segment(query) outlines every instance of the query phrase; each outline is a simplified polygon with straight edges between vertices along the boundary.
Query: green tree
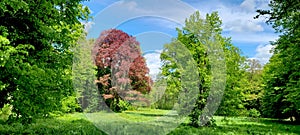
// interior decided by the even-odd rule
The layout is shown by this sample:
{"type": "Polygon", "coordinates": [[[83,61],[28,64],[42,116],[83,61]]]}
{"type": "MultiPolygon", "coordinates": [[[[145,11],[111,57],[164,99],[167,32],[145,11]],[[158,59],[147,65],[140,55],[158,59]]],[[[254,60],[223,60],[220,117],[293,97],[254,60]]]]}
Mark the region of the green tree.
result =
{"type": "Polygon", "coordinates": [[[244,93],[245,98],[243,102],[245,107],[247,110],[254,109],[261,112],[260,110],[261,108],[261,102],[263,94],[263,91],[262,86],[263,88],[262,81],[262,69],[263,67],[258,60],[254,59],[248,59],[246,62],[248,66],[246,70],[246,79],[247,77],[243,90],[244,90],[243,94],[244,93]]]}
{"type": "Polygon", "coordinates": [[[101,108],[101,103],[103,103],[100,99],[98,91],[95,83],[94,82],[96,78],[95,76],[96,72],[96,67],[93,62],[92,55],[91,51],[94,45],[95,39],[86,39],[86,34],[83,34],[78,41],[79,45],[74,48],[74,54],[72,71],[72,76],[74,89],[76,92],[75,98],[76,96],[81,106],[82,110],[86,112],[95,112],[100,110],[101,108]]]}
{"type": "MultiPolygon", "coordinates": [[[[180,91],[181,85],[181,83],[179,79],[179,76],[176,76],[176,74],[179,75],[177,70],[173,72],[169,72],[163,71],[168,75],[165,75],[166,77],[157,78],[157,79],[154,84],[155,85],[157,85],[157,87],[153,86],[152,87],[153,90],[151,91],[157,94],[155,98],[154,96],[154,101],[156,101],[154,106],[158,109],[164,109],[168,110],[173,109],[174,105],[177,101],[178,99],[178,95],[180,91]],[[161,89],[165,89],[164,91],[161,89]],[[165,86],[167,85],[168,87],[165,86]]],[[[166,69],[168,68],[164,68],[162,69],[166,69]]]]}
{"type": "MultiPolygon", "coordinates": [[[[185,108],[178,111],[186,112],[190,109],[191,111],[190,115],[191,125],[196,127],[206,125],[211,125],[212,115],[212,108],[216,107],[218,103],[215,103],[214,100],[222,96],[221,84],[226,83],[221,78],[225,78],[225,74],[221,72],[223,70],[213,70],[218,69],[225,65],[223,56],[223,47],[225,44],[225,39],[221,35],[222,30],[221,27],[221,21],[219,18],[217,13],[207,14],[205,19],[202,19],[198,11],[185,20],[185,26],[181,29],[177,29],[178,33],[178,37],[169,44],[165,45],[164,49],[161,55],[161,59],[163,63],[162,74],[167,80],[168,85],[167,86],[168,93],[173,93],[178,96],[175,98],[178,100],[179,108],[185,108]],[[186,107],[187,105],[193,103],[192,108],[186,107]],[[212,92],[215,97],[208,97],[212,92]],[[182,91],[187,94],[178,94],[182,91]],[[182,52],[186,49],[189,52],[182,52]],[[218,82],[219,86],[214,83],[214,82],[218,82]],[[196,92],[192,91],[195,87],[196,92]],[[174,86],[179,88],[174,89],[174,86]],[[193,72],[194,69],[197,72],[193,72]],[[189,59],[190,56],[192,60],[189,59]]],[[[221,68],[225,71],[224,67],[221,68]]]]}
{"type": "Polygon", "coordinates": [[[299,81],[300,75],[300,41],[300,10],[300,3],[297,1],[287,1],[271,0],[269,6],[272,7],[268,10],[258,10],[259,15],[257,17],[264,15],[268,15],[267,23],[272,25],[276,32],[281,33],[278,40],[271,43],[274,47],[273,53],[274,53],[269,62],[264,68],[264,77],[263,81],[265,86],[264,88],[263,107],[263,112],[264,116],[269,117],[281,118],[294,117],[298,120],[300,120],[300,79],[299,81]]]}
{"type": "Polygon", "coordinates": [[[60,110],[61,106],[61,99],[66,96],[74,94],[72,87],[71,78],[72,52],[71,47],[75,46],[77,40],[81,35],[83,31],[83,26],[80,21],[88,18],[89,10],[80,4],[81,0],[69,1],[52,0],[46,1],[37,1],[23,0],[19,1],[13,0],[2,0],[0,3],[0,53],[1,72],[0,79],[0,107],[9,104],[13,106],[13,115],[11,115],[10,120],[16,119],[26,123],[30,122],[33,118],[40,117],[46,117],[49,112],[56,110],[60,110]]]}
{"type": "Polygon", "coordinates": [[[246,58],[240,55],[241,54],[241,50],[233,45],[229,39],[224,38],[224,42],[223,47],[225,56],[226,64],[226,86],[221,104],[220,105],[216,114],[218,115],[227,116],[240,116],[245,114],[245,107],[243,102],[245,97],[244,98],[245,84],[247,84],[246,75],[246,66],[245,62],[246,58]]]}

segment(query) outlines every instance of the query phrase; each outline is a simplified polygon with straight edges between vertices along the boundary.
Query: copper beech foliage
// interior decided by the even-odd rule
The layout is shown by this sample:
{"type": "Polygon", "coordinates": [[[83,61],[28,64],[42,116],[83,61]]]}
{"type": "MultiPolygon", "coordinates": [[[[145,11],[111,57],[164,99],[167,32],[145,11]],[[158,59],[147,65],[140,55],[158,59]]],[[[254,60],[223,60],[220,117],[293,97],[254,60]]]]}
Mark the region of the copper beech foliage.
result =
{"type": "Polygon", "coordinates": [[[152,80],[149,76],[149,70],[146,65],[146,62],[142,55],[139,42],[135,38],[120,30],[114,29],[108,29],[110,30],[103,31],[100,36],[96,41],[93,48],[92,53],[94,59],[94,63],[98,69],[98,73],[96,83],[101,84],[101,88],[100,93],[104,99],[108,99],[117,98],[117,99],[122,98],[126,100],[142,100],[146,101],[147,100],[140,95],[144,94],[149,93],[151,89],[152,80]]]}

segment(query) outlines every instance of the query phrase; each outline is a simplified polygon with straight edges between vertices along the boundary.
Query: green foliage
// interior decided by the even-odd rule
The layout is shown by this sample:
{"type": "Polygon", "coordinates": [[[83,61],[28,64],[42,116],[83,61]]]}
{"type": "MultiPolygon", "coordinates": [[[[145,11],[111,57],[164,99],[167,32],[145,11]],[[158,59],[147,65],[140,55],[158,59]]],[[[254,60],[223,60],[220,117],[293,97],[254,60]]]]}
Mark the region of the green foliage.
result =
{"type": "Polygon", "coordinates": [[[95,70],[96,68],[93,63],[92,58],[91,50],[93,47],[95,40],[93,39],[86,39],[86,35],[84,34],[83,34],[78,41],[79,45],[73,48],[74,52],[72,72],[72,81],[76,95],[83,111],[88,112],[95,112],[100,110],[101,104],[100,106],[101,100],[99,100],[98,90],[94,82],[96,78],[95,76],[96,72],[95,70]]]}
{"type": "Polygon", "coordinates": [[[2,0],[0,3],[0,62],[0,68],[1,72],[0,79],[0,107],[9,104],[13,106],[12,112],[15,114],[10,116],[10,121],[19,120],[23,123],[29,123],[34,119],[38,117],[47,117],[50,111],[60,110],[61,104],[61,99],[75,93],[72,89],[71,78],[72,51],[70,47],[75,46],[77,40],[83,31],[83,27],[80,21],[88,19],[89,10],[80,4],[81,0],[66,2],[57,0],[53,0],[38,2],[27,0],[15,1],[17,0],[2,0]]]}
{"type": "Polygon", "coordinates": [[[65,113],[72,113],[81,111],[81,108],[77,101],[77,97],[73,96],[70,96],[63,98],[61,102],[62,102],[62,112],[65,113]]]}
{"type": "Polygon", "coordinates": [[[251,108],[248,112],[248,116],[250,117],[257,118],[261,116],[260,112],[254,108],[252,110],[251,108]]]}
{"type": "Polygon", "coordinates": [[[7,121],[12,112],[11,113],[12,107],[12,106],[8,104],[5,104],[3,108],[1,108],[0,113],[0,120],[7,121]]]}
{"type": "Polygon", "coordinates": [[[133,108],[132,105],[126,101],[122,100],[119,101],[120,111],[133,110],[134,110],[134,106],[133,108]]]}
{"type": "Polygon", "coordinates": [[[209,102],[209,107],[214,108],[219,103],[214,101],[217,98],[222,96],[222,86],[223,82],[222,77],[226,75],[220,70],[215,70],[221,68],[222,64],[222,53],[226,43],[224,38],[220,35],[222,31],[221,26],[222,22],[219,18],[217,13],[207,14],[205,19],[201,19],[199,12],[196,12],[187,19],[186,18],[185,25],[182,29],[177,29],[178,33],[178,37],[172,41],[172,43],[165,45],[164,49],[161,55],[161,59],[163,63],[162,74],[167,80],[167,84],[168,84],[166,92],[169,100],[178,99],[179,107],[177,108],[183,108],[189,104],[196,104],[191,108],[185,108],[185,110],[181,109],[180,112],[192,109],[190,116],[191,118],[191,124],[196,127],[200,125],[210,124],[210,120],[212,116],[210,112],[214,110],[205,110],[205,105],[209,102]],[[195,98],[186,96],[176,97],[180,91],[186,91],[187,95],[194,95],[195,98]],[[215,97],[207,98],[211,89],[215,97]],[[191,93],[193,89],[197,89],[195,93],[191,93]],[[186,47],[187,52],[182,52],[186,47]],[[189,60],[189,55],[190,55],[193,60],[189,60]],[[194,67],[197,72],[193,72],[194,67]],[[176,96],[171,95],[173,92],[176,96]],[[183,47],[179,47],[181,43],[183,47]],[[220,84],[215,84],[216,81],[220,84]]]}
{"type": "Polygon", "coordinates": [[[249,60],[245,61],[247,62],[249,66],[246,70],[247,70],[246,75],[247,78],[244,87],[244,96],[245,98],[243,102],[246,109],[248,110],[253,108],[254,109],[262,111],[261,110],[261,103],[263,94],[262,75],[262,67],[259,62],[258,60],[252,59],[253,60],[249,60]]]}
{"type": "MultiPolygon", "coordinates": [[[[154,100],[155,101],[154,108],[160,109],[171,110],[174,106],[176,103],[178,99],[178,95],[180,91],[181,85],[179,78],[174,75],[179,73],[175,72],[177,71],[170,73],[171,74],[167,76],[167,78],[160,77],[155,81],[154,85],[156,85],[157,86],[152,86],[152,93],[155,93],[154,97],[152,97],[154,100]],[[165,86],[166,84],[167,86],[167,87],[165,86]]],[[[165,70],[164,72],[166,73],[165,70]]]]}
{"type": "Polygon", "coordinates": [[[299,19],[300,11],[299,13],[300,6],[299,2],[295,1],[285,1],[271,0],[269,6],[272,8],[268,10],[258,10],[259,15],[269,15],[269,19],[266,23],[272,24],[273,28],[278,32],[283,34],[276,41],[271,43],[274,47],[273,53],[274,53],[269,62],[264,68],[263,79],[264,86],[263,107],[263,115],[266,117],[282,118],[295,117],[299,122],[300,118],[300,90],[300,79],[300,55],[299,57],[300,49],[300,34],[299,19]]]}
{"type": "Polygon", "coordinates": [[[227,80],[226,78],[227,86],[223,98],[223,100],[216,115],[229,116],[248,116],[248,110],[255,109],[260,111],[261,107],[262,93],[263,92],[262,87],[261,77],[262,73],[262,67],[258,60],[252,59],[245,60],[245,57],[240,56],[240,52],[236,47],[231,46],[231,49],[237,51],[231,51],[227,50],[228,56],[233,56],[227,59],[226,64],[227,62],[227,80]]]}

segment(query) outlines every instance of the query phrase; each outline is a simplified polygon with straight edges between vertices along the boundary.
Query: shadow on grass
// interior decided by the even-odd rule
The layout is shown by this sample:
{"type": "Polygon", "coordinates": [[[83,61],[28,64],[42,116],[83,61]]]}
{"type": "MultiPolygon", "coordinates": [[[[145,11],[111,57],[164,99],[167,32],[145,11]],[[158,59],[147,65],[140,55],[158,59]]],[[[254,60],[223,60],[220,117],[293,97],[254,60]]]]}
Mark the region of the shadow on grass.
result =
{"type": "Polygon", "coordinates": [[[267,124],[272,123],[274,123],[288,125],[296,125],[294,126],[299,125],[300,127],[300,121],[292,121],[284,120],[270,119],[265,119],[260,121],[267,124]]]}

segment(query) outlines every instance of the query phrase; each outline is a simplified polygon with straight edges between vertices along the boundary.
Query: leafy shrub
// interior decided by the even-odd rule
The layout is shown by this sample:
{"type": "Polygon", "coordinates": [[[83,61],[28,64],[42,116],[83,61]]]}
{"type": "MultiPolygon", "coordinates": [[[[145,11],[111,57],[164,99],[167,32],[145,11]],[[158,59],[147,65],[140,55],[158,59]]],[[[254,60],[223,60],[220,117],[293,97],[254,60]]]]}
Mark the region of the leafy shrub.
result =
{"type": "Polygon", "coordinates": [[[66,113],[81,112],[82,110],[80,106],[77,101],[76,97],[74,96],[69,96],[67,97],[62,100],[62,112],[66,113]]]}
{"type": "Polygon", "coordinates": [[[261,113],[257,110],[254,108],[253,108],[249,110],[248,115],[250,117],[257,118],[261,116],[261,113]]]}
{"type": "Polygon", "coordinates": [[[119,100],[119,103],[120,111],[125,111],[129,109],[131,105],[127,102],[123,100],[119,100]]]}

